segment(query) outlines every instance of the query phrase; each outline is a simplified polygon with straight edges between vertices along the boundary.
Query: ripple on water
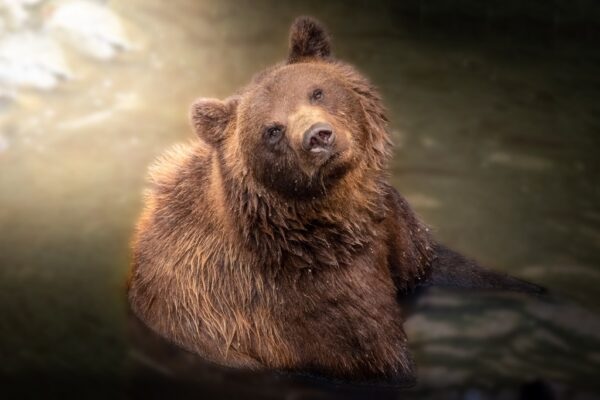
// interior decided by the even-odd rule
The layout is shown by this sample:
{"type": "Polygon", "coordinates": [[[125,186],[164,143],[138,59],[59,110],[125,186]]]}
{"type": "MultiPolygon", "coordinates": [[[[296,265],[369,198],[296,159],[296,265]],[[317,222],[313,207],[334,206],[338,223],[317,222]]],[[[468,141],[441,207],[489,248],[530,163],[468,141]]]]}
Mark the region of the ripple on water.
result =
{"type": "Polygon", "coordinates": [[[421,369],[420,374],[421,383],[432,388],[439,388],[459,385],[467,380],[469,376],[468,370],[438,366],[435,367],[423,368],[421,369]]]}
{"type": "Polygon", "coordinates": [[[551,161],[540,157],[529,154],[509,153],[497,151],[490,154],[485,158],[485,163],[514,168],[534,172],[540,172],[548,170],[552,167],[551,161]]]}
{"type": "Polygon", "coordinates": [[[424,315],[417,315],[411,318],[407,322],[407,330],[420,340],[438,340],[442,338],[446,338],[459,337],[465,339],[483,340],[484,339],[492,339],[503,336],[515,331],[519,325],[520,315],[514,311],[506,310],[491,310],[478,315],[467,314],[462,316],[457,323],[454,321],[435,321],[424,315]]]}
{"type": "Polygon", "coordinates": [[[548,324],[548,325],[557,327],[571,333],[586,337],[595,341],[600,341],[600,319],[592,313],[584,309],[572,304],[563,304],[536,302],[530,302],[525,305],[524,310],[532,316],[548,324]]]}
{"type": "Polygon", "coordinates": [[[410,193],[404,193],[404,195],[412,206],[417,209],[437,209],[441,207],[441,202],[436,198],[432,196],[422,193],[417,193],[414,192],[410,193]]]}

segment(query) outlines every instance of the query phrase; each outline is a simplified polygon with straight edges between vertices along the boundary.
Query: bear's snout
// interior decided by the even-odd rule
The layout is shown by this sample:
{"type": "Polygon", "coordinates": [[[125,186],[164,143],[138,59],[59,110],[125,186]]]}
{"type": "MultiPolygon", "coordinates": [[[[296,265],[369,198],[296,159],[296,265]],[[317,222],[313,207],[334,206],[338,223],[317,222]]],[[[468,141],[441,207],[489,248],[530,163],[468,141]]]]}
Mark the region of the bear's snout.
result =
{"type": "Polygon", "coordinates": [[[329,152],[334,144],[335,138],[335,134],[331,125],[322,122],[318,122],[310,126],[305,132],[303,136],[302,146],[304,150],[314,153],[329,152]]]}

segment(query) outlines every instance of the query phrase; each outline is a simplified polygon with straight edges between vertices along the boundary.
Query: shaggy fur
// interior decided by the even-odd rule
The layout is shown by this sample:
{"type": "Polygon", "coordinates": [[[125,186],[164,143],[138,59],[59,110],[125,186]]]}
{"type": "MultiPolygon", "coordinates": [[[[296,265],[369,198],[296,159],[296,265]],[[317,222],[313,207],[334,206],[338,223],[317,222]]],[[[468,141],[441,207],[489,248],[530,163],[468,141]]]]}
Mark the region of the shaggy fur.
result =
{"type": "Polygon", "coordinates": [[[351,66],[332,59],[328,34],[314,19],[300,18],[292,24],[288,60],[260,74],[236,96],[226,100],[202,99],[193,104],[190,119],[200,139],[171,150],[151,168],[151,188],[146,197],[146,208],[137,226],[129,298],[133,311],[148,326],[171,341],[216,363],[236,367],[309,372],[335,378],[358,380],[391,379],[411,382],[415,376],[402,325],[403,317],[398,297],[420,286],[439,285],[538,291],[537,286],[487,270],[436,243],[399,193],[386,182],[386,167],[392,150],[382,101],[373,86],[351,66]],[[335,146],[328,158],[302,150],[302,136],[316,122],[327,122],[335,133],[335,146]]]}

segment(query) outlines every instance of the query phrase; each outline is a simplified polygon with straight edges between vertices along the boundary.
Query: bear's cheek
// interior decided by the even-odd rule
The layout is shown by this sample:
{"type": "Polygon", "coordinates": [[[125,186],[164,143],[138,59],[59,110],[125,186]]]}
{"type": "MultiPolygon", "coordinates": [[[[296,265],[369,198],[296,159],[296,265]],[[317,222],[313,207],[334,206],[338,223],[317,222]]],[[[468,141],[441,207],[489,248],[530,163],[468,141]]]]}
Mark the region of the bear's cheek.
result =
{"type": "Polygon", "coordinates": [[[334,151],[338,154],[351,153],[355,144],[354,143],[353,133],[346,124],[340,123],[333,123],[334,129],[336,133],[335,142],[335,146],[334,151]]]}
{"type": "Polygon", "coordinates": [[[252,166],[253,174],[257,181],[269,189],[291,198],[300,199],[309,196],[316,196],[319,188],[313,187],[314,183],[301,169],[294,161],[284,158],[279,158],[275,159],[254,157],[252,166]]]}
{"type": "Polygon", "coordinates": [[[267,145],[261,141],[254,141],[242,145],[242,150],[244,153],[244,161],[249,167],[255,177],[262,182],[276,180],[283,185],[287,185],[287,181],[298,181],[298,175],[303,174],[303,170],[299,164],[295,154],[289,149],[284,141],[274,146],[267,145]]]}

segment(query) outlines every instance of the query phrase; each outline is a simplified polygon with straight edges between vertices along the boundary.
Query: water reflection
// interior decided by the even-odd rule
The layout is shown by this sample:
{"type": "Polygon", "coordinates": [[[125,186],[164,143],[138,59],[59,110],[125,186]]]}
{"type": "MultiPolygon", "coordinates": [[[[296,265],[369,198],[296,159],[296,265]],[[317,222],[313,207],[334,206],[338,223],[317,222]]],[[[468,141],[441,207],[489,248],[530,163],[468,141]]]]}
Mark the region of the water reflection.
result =
{"type": "MultiPolygon", "coordinates": [[[[435,291],[418,300],[406,327],[419,365],[420,386],[405,396],[444,398],[515,397],[521,384],[543,378],[559,393],[594,392],[600,370],[599,274],[600,221],[597,150],[600,138],[600,66],[592,48],[531,43],[500,38],[444,37],[399,26],[387,4],[346,6],[341,2],[252,3],[216,2],[139,0],[110,2],[84,1],[33,1],[11,11],[1,2],[0,55],[14,35],[27,35],[56,44],[54,57],[16,57],[19,63],[7,69],[7,57],[0,59],[0,290],[1,372],[26,377],[31,371],[113,377],[126,382],[136,370],[163,376],[187,370],[171,353],[147,355],[127,340],[123,284],[128,262],[128,241],[139,209],[147,164],[172,143],[193,138],[186,119],[188,105],[196,96],[225,97],[247,82],[252,74],[284,57],[288,24],[296,15],[310,13],[324,20],[334,33],[336,54],[361,68],[381,89],[390,113],[397,147],[392,169],[393,181],[442,240],[496,268],[541,283],[554,291],[556,300],[546,301],[509,295],[481,295],[435,291]],[[97,54],[82,52],[68,18],[55,13],[69,4],[105,10],[110,32],[100,40],[97,54]],[[44,85],[10,81],[8,71],[22,71],[27,61],[37,66],[44,85]]],[[[260,394],[274,397],[276,392],[332,394],[311,385],[266,379],[274,389],[260,394]]],[[[212,391],[239,379],[228,375],[212,391]]],[[[96,41],[81,33],[78,39],[96,41]]]]}

